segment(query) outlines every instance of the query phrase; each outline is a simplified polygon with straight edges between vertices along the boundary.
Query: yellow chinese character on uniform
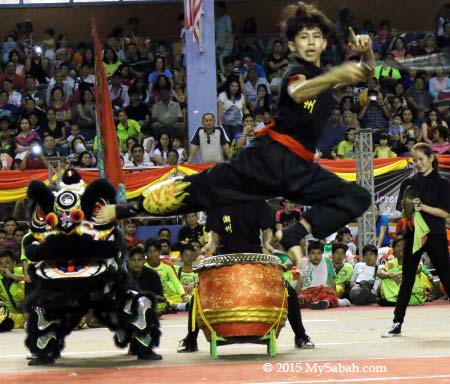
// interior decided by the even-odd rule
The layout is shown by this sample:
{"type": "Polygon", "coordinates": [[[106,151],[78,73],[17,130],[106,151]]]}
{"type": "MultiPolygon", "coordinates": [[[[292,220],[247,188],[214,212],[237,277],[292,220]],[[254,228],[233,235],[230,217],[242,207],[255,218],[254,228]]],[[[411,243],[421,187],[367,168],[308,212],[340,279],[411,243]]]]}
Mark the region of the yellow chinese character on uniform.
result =
{"type": "Polygon", "coordinates": [[[312,100],[308,100],[304,102],[303,107],[308,110],[309,110],[310,114],[312,113],[316,102],[316,99],[312,100]]]}
{"type": "Polygon", "coordinates": [[[226,223],[231,223],[231,217],[228,215],[224,215],[223,218],[223,222],[226,223]]]}
{"type": "Polygon", "coordinates": [[[226,226],[225,227],[225,231],[231,233],[232,233],[232,225],[230,224],[226,226]]]}

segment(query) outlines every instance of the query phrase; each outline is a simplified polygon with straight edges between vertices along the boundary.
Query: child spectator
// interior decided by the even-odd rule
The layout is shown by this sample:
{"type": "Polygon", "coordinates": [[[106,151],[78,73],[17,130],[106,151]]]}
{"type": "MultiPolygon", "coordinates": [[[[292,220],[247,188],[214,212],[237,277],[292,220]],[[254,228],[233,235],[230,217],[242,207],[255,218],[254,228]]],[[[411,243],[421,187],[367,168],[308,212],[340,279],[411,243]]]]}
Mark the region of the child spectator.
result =
{"type": "Polygon", "coordinates": [[[161,250],[161,243],[159,239],[148,238],[145,243],[145,254],[146,252],[148,266],[154,270],[159,274],[163,288],[164,297],[169,301],[170,305],[178,310],[187,310],[186,305],[188,301],[188,298],[181,283],[178,279],[173,268],[160,260],[161,250]]]}
{"type": "MultiPolygon", "coordinates": [[[[397,301],[402,275],[404,240],[403,238],[399,237],[394,242],[394,258],[388,261],[384,266],[380,267],[377,275],[381,280],[379,296],[377,303],[381,306],[395,306],[397,301]]],[[[424,289],[420,276],[422,269],[422,263],[419,266],[410,298],[409,305],[418,305],[423,304],[425,300],[424,289]]]]}
{"type": "Polygon", "coordinates": [[[199,280],[198,273],[194,272],[192,266],[195,259],[195,255],[194,250],[189,243],[182,246],[181,249],[181,256],[182,266],[175,266],[177,271],[177,275],[184,289],[188,296],[190,302],[192,292],[199,280]]]}
{"type": "Polygon", "coordinates": [[[70,134],[67,138],[67,143],[69,146],[70,147],[72,142],[75,138],[80,137],[84,141],[85,139],[83,135],[81,135],[81,133],[80,126],[77,124],[72,124],[70,130],[70,134]]]}
{"type": "Polygon", "coordinates": [[[338,158],[343,159],[350,159],[355,157],[354,147],[355,143],[356,132],[354,128],[351,128],[346,131],[345,135],[345,139],[338,144],[337,150],[337,154],[338,158]]]}
{"type": "Polygon", "coordinates": [[[303,269],[299,270],[299,278],[297,284],[297,290],[301,290],[299,296],[300,305],[304,308],[308,307],[311,309],[321,309],[332,308],[342,306],[349,306],[350,302],[346,299],[337,299],[335,287],[335,273],[332,261],[328,258],[323,258],[323,249],[322,244],[318,241],[311,241],[308,246],[308,261],[303,269]]]}
{"type": "MultiPolygon", "coordinates": [[[[21,306],[25,299],[24,286],[24,279],[22,269],[23,268],[15,266],[15,260],[12,252],[8,250],[3,250],[0,254],[0,304],[6,308],[9,313],[9,317],[12,321],[9,328],[23,328],[24,324],[24,314],[21,308],[21,306]]],[[[4,325],[3,322],[0,326],[0,330],[1,332],[4,325]]]]}
{"type": "Polygon", "coordinates": [[[353,236],[351,230],[347,227],[342,227],[337,231],[335,239],[336,242],[341,242],[347,245],[348,249],[346,253],[347,257],[353,258],[357,253],[357,248],[354,242],[353,241],[353,236]]]}
{"type": "Polygon", "coordinates": [[[178,152],[178,163],[181,164],[185,162],[189,158],[185,149],[182,145],[182,140],[178,137],[174,137],[172,141],[172,149],[178,152]]]}
{"type": "Polygon", "coordinates": [[[336,276],[335,280],[336,282],[336,294],[338,298],[348,297],[350,290],[350,282],[353,272],[353,268],[351,264],[345,261],[346,257],[346,253],[348,249],[347,245],[343,243],[338,243],[336,242],[332,244],[332,261],[334,269],[336,276]]]}
{"type": "Polygon", "coordinates": [[[388,135],[386,134],[381,134],[379,139],[379,143],[376,147],[374,153],[374,157],[377,158],[388,158],[397,157],[397,155],[393,150],[389,144],[388,141],[388,135]]]}
{"type": "Polygon", "coordinates": [[[136,223],[132,221],[128,221],[125,223],[124,230],[124,237],[123,235],[126,245],[127,249],[133,248],[133,247],[137,246],[141,242],[139,238],[135,236],[137,227],[136,223]]]}
{"type": "Polygon", "coordinates": [[[448,129],[447,123],[439,116],[439,112],[436,108],[432,108],[429,112],[428,116],[421,126],[422,140],[423,141],[431,145],[433,144],[434,129],[442,126],[448,129]]]}
{"type": "Polygon", "coordinates": [[[380,283],[380,279],[377,275],[378,267],[376,263],[378,255],[378,250],[376,246],[372,245],[364,245],[362,252],[364,261],[356,264],[353,271],[351,282],[350,301],[355,305],[368,305],[375,302],[380,283]]]}
{"type": "Polygon", "coordinates": [[[439,126],[434,129],[433,137],[434,139],[434,143],[432,146],[433,151],[438,153],[439,154],[449,154],[450,150],[450,144],[448,140],[449,132],[448,128],[447,128],[443,126],[439,126]]]}
{"type": "Polygon", "coordinates": [[[389,129],[387,134],[393,150],[397,152],[403,147],[406,140],[405,135],[405,131],[400,114],[395,113],[392,117],[391,126],[389,129]]]}

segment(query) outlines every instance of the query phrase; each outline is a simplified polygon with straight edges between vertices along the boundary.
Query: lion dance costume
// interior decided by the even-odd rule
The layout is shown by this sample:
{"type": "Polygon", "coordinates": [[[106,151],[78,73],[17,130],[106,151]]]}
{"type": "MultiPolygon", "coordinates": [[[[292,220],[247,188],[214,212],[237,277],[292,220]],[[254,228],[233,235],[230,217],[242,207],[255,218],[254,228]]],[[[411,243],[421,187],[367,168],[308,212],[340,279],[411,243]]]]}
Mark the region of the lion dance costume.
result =
{"type": "Polygon", "coordinates": [[[64,346],[64,339],[78,324],[87,311],[92,309],[95,317],[115,333],[114,340],[118,347],[123,348],[130,344],[130,352],[142,360],[154,360],[156,355],[152,349],[159,344],[160,333],[154,296],[150,293],[139,292],[128,276],[121,235],[115,224],[97,225],[92,221],[102,206],[115,200],[115,189],[106,179],[98,179],[85,188],[78,171],[71,169],[65,172],[60,190],[53,191],[40,181],[32,181],[29,185],[27,195],[33,202],[30,229],[23,242],[26,257],[31,261],[30,272],[34,287],[27,298],[25,309],[28,315],[26,345],[34,357],[29,364],[34,365],[52,364],[59,355],[64,346]]]}

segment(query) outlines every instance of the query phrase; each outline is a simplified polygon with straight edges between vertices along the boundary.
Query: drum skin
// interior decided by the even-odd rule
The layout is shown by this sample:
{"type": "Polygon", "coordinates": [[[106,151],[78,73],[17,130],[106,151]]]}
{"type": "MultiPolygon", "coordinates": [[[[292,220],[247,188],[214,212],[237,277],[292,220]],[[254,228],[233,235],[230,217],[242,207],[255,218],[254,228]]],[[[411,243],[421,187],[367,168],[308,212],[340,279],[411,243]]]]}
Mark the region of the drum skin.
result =
{"type": "MultiPolygon", "coordinates": [[[[206,268],[199,268],[199,285],[198,289],[201,307],[208,321],[219,337],[236,337],[263,336],[268,333],[273,324],[279,321],[279,325],[275,328],[278,334],[285,322],[287,314],[287,298],[285,298],[285,287],[282,279],[283,271],[279,263],[274,263],[270,256],[255,254],[242,254],[243,261],[222,263],[223,257],[232,256],[234,260],[239,260],[240,254],[217,256],[208,259],[210,265],[206,268]],[[264,263],[264,256],[271,261],[264,263]],[[213,258],[217,258],[218,262],[214,265],[213,258]]],[[[197,321],[210,341],[210,332],[197,312],[197,321]]]]}

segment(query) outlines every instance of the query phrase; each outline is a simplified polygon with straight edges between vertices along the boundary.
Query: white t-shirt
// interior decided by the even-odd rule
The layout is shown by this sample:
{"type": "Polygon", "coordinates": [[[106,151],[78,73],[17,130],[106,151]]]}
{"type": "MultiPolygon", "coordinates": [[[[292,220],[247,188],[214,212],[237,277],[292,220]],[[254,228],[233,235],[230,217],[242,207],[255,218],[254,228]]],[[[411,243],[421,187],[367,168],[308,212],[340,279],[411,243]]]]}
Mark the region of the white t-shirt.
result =
{"type": "Polygon", "coordinates": [[[358,283],[362,281],[375,281],[373,289],[376,291],[380,283],[380,280],[378,276],[376,276],[376,270],[377,270],[376,266],[369,266],[364,262],[358,262],[354,267],[352,276],[351,281],[358,283]]]}
{"type": "Polygon", "coordinates": [[[299,272],[303,279],[303,285],[302,290],[314,287],[324,286],[331,287],[331,279],[335,278],[336,275],[331,260],[326,257],[322,257],[322,259],[318,265],[314,265],[308,260],[304,268],[302,268],[299,272]]]}
{"type": "Polygon", "coordinates": [[[236,108],[240,111],[241,119],[242,121],[243,114],[244,102],[245,98],[244,98],[243,94],[239,100],[233,101],[229,99],[228,98],[226,92],[221,92],[218,97],[218,101],[224,102],[223,103],[223,113],[224,115],[226,111],[233,106],[238,107],[236,108]]]}

